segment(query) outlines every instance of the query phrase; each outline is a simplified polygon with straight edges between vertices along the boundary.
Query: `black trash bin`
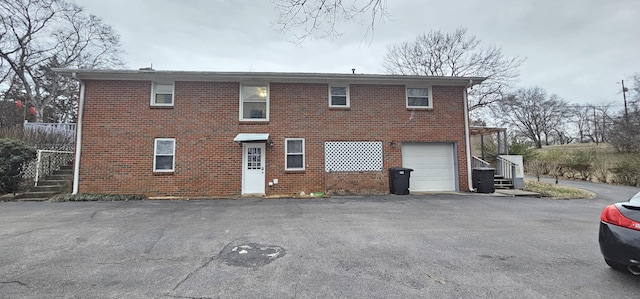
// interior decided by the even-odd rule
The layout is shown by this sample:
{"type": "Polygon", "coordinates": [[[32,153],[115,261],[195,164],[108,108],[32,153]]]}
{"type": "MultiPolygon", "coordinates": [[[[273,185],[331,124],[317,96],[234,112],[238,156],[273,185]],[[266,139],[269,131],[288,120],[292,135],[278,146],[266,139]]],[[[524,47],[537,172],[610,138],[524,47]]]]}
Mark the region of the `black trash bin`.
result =
{"type": "Polygon", "coordinates": [[[481,193],[494,193],[495,191],[494,181],[495,169],[486,167],[481,167],[479,168],[474,168],[472,172],[472,182],[473,186],[476,190],[476,192],[481,193]]]}
{"type": "Polygon", "coordinates": [[[405,195],[409,194],[409,183],[410,173],[413,169],[398,167],[389,168],[389,179],[390,193],[398,195],[405,195]]]}

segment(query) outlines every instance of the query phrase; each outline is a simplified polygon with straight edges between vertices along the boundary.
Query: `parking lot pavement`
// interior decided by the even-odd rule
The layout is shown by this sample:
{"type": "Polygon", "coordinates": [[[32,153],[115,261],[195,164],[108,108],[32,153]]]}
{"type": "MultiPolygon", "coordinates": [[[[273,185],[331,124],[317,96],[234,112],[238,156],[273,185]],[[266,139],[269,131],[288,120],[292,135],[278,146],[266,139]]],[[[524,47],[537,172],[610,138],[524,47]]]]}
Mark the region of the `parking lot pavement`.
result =
{"type": "Polygon", "coordinates": [[[57,203],[4,202],[0,207],[0,298],[223,298],[252,297],[275,298],[364,298],[636,298],[640,291],[640,277],[610,270],[604,263],[599,253],[597,234],[600,210],[609,202],[603,199],[565,201],[535,198],[443,194],[414,196],[338,197],[323,199],[253,199],[231,200],[57,203]]]}

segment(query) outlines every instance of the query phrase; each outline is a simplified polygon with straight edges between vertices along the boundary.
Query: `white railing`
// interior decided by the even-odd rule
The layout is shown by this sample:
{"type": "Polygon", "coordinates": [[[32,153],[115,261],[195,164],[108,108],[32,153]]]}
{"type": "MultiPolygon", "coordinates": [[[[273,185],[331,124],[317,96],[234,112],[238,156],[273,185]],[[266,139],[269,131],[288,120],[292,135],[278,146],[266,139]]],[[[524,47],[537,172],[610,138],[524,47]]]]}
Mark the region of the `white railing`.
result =
{"type": "Polygon", "coordinates": [[[516,170],[516,164],[508,160],[501,157],[497,157],[497,162],[496,160],[497,167],[496,168],[497,175],[500,175],[506,179],[513,180],[515,176],[516,170]]]}
{"type": "Polygon", "coordinates": [[[36,187],[40,178],[51,175],[54,171],[59,170],[61,166],[68,165],[74,159],[74,153],[71,151],[40,150],[39,150],[37,152],[37,159],[28,165],[25,171],[24,177],[29,177],[33,178],[36,187]]]}
{"type": "Polygon", "coordinates": [[[26,119],[24,122],[24,130],[30,130],[42,132],[53,133],[57,133],[62,134],[73,137],[75,136],[76,128],[76,123],[29,123],[26,119]]]}
{"type": "Polygon", "coordinates": [[[479,158],[475,156],[472,156],[472,168],[479,168],[490,167],[490,163],[479,158]]]}

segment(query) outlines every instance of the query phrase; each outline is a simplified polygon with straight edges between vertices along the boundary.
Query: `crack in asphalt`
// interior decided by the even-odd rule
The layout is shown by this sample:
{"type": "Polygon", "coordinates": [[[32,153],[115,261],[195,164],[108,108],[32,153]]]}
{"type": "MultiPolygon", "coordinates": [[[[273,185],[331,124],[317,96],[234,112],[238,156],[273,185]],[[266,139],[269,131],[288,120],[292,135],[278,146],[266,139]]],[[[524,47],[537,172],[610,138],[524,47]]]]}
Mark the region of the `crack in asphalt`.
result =
{"type": "Polygon", "coordinates": [[[177,284],[176,285],[172,290],[174,291],[183,283],[187,280],[193,275],[200,270],[208,266],[215,258],[216,257],[210,257],[206,262],[196,269],[188,274],[188,275],[177,284]]]}
{"type": "Polygon", "coordinates": [[[48,227],[46,228],[40,228],[24,232],[12,235],[6,237],[0,238],[0,240],[4,240],[20,236],[31,233],[42,230],[49,229],[48,227]]]}
{"type": "Polygon", "coordinates": [[[28,285],[20,281],[0,281],[0,284],[17,284],[21,286],[23,286],[29,288],[31,288],[28,285]]]}
{"type": "Polygon", "coordinates": [[[436,282],[445,285],[443,284],[447,284],[444,281],[440,279],[433,276],[432,275],[427,273],[426,275],[431,279],[436,282]]]}
{"type": "Polygon", "coordinates": [[[182,299],[212,299],[212,297],[197,297],[185,296],[171,295],[167,295],[168,297],[182,299]]]}

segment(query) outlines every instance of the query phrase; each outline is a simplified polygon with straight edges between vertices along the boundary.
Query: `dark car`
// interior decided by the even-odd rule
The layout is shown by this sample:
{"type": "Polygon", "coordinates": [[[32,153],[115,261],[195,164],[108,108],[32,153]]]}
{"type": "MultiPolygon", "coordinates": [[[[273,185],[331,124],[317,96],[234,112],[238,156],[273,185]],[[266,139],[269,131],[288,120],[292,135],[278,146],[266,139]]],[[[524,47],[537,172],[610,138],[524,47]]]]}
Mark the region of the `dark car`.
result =
{"type": "Polygon", "coordinates": [[[599,232],[599,241],[601,252],[606,263],[611,267],[617,270],[628,271],[635,275],[640,275],[640,192],[626,202],[621,202],[605,207],[601,215],[601,220],[599,232]]]}

